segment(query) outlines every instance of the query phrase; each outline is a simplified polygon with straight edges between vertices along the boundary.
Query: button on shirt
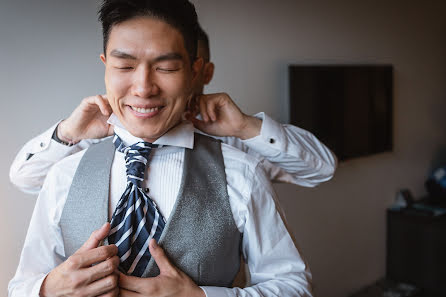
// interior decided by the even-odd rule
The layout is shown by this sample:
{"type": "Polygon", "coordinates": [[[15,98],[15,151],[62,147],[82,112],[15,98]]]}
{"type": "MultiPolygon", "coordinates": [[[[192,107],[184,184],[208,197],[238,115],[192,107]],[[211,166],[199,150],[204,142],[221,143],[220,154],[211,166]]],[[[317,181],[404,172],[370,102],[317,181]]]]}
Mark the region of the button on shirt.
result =
{"type": "MultiPolygon", "coordinates": [[[[243,235],[242,244],[242,251],[249,268],[251,279],[251,286],[243,288],[202,287],[208,297],[221,296],[311,296],[309,281],[311,276],[308,269],[291,238],[279,213],[275,194],[259,160],[244,153],[226,144],[222,144],[222,152],[224,160],[228,193],[233,217],[237,227],[243,235]]],[[[50,170],[37,200],[24,245],[16,274],[9,284],[9,293],[11,297],[20,296],[38,296],[41,284],[47,274],[66,259],[59,222],[73,176],[85,151],[81,151],[59,162],[50,170]]],[[[153,149],[142,187],[150,189],[150,196],[157,204],[163,215],[168,219],[179,191],[185,148],[193,148],[194,128],[189,122],[184,122],[161,137],[154,143],[161,144],[161,148],[153,149]]],[[[125,188],[126,183],[124,154],[115,151],[111,172],[109,204],[110,216],[125,188]]],[[[121,127],[119,123],[115,123],[115,131],[127,145],[141,140],[131,135],[121,127]]]]}

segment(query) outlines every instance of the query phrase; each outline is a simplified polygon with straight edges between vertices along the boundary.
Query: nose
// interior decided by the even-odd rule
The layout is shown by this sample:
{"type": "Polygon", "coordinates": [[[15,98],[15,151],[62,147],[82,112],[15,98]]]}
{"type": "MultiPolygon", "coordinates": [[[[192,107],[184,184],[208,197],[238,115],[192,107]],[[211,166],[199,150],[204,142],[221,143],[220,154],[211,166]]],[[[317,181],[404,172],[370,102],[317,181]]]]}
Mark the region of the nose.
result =
{"type": "Polygon", "coordinates": [[[158,87],[154,80],[154,76],[151,72],[150,68],[141,67],[139,70],[134,73],[133,86],[132,91],[133,95],[143,98],[148,98],[152,96],[157,95],[159,91],[158,87]]]}

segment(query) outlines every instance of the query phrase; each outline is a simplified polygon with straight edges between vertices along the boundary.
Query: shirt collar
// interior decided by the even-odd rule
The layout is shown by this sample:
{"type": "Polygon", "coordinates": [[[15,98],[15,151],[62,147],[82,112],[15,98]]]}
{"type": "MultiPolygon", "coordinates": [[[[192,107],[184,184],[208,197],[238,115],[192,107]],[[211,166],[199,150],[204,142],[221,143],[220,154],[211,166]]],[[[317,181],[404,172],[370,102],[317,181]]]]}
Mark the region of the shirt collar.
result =
{"type": "MultiPolygon", "coordinates": [[[[194,147],[194,128],[193,124],[189,121],[182,121],[182,122],[167,132],[153,143],[161,146],[165,145],[188,148],[191,149],[194,147]]],[[[114,126],[114,132],[119,136],[126,146],[128,146],[138,142],[145,141],[140,138],[136,137],[129,133],[117,117],[116,115],[112,114],[109,118],[107,122],[114,126]]]]}

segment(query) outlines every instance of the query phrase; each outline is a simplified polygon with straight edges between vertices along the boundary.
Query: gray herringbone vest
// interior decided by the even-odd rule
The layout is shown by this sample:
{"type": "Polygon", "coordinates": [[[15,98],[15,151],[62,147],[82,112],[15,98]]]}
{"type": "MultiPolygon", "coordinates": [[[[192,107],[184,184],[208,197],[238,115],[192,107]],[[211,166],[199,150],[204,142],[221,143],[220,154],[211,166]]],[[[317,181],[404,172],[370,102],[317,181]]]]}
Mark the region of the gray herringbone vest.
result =
{"type": "MultiPolygon", "coordinates": [[[[194,149],[185,149],[183,174],[180,189],[177,200],[159,242],[172,262],[180,269],[192,278],[198,285],[217,286],[230,286],[239,270],[240,264],[240,248],[241,236],[234,221],[227,192],[226,179],[220,141],[196,133],[194,149]]],[[[74,177],[63,211],[60,222],[64,243],[66,257],[72,255],[88,238],[93,231],[101,227],[108,219],[108,206],[110,171],[115,149],[111,138],[89,148],[81,160],[74,177]]],[[[151,277],[159,274],[158,267],[152,258],[143,277],[151,277]]]]}

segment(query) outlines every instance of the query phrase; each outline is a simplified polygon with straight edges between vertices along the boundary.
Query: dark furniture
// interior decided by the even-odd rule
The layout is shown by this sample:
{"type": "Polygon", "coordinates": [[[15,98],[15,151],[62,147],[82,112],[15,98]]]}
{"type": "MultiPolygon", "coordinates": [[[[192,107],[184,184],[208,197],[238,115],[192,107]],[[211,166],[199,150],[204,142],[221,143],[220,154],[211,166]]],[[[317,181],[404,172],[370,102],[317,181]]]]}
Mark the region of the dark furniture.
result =
{"type": "Polygon", "coordinates": [[[441,296],[446,296],[446,215],[436,216],[420,213],[414,210],[388,210],[387,213],[387,279],[400,282],[404,282],[413,284],[422,289],[424,294],[429,294],[441,296]]]}

